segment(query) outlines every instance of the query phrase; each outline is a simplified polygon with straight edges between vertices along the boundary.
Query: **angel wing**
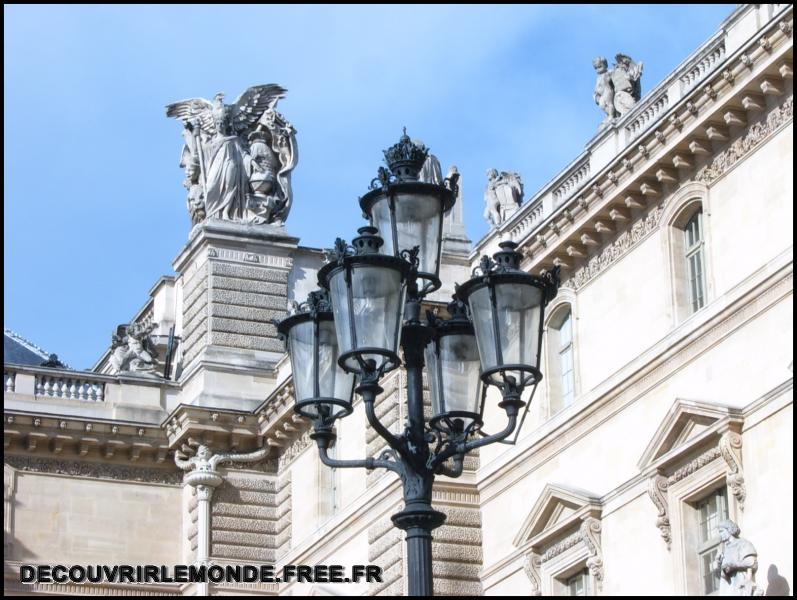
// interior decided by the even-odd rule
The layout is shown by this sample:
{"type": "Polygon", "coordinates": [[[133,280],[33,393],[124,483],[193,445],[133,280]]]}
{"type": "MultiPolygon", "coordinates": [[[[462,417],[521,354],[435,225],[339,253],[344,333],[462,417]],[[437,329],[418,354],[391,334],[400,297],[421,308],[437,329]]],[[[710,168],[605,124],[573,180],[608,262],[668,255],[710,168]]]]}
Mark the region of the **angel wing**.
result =
{"type": "Polygon", "coordinates": [[[504,172],[502,171],[500,175],[501,179],[509,183],[512,192],[513,198],[518,205],[522,203],[524,191],[522,182],[519,174],[514,172],[504,172]]]}
{"type": "Polygon", "coordinates": [[[166,115],[167,117],[180,119],[186,126],[192,125],[195,121],[199,122],[201,129],[210,135],[213,135],[215,129],[212,112],[213,107],[212,103],[202,98],[193,98],[172,103],[166,106],[166,115]]]}
{"type": "Polygon", "coordinates": [[[240,132],[253,127],[265,111],[275,106],[278,100],[284,96],[287,90],[276,84],[253,86],[244,91],[236,100],[232,107],[232,123],[235,130],[240,132]]]}

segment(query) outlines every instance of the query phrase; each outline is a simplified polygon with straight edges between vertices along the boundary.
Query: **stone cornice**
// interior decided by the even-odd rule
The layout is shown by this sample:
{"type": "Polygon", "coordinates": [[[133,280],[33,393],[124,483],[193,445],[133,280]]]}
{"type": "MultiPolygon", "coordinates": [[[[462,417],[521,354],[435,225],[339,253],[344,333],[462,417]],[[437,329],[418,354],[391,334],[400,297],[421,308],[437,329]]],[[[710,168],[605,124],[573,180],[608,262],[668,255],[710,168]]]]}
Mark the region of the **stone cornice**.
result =
{"type": "Polygon", "coordinates": [[[4,414],[4,447],[6,452],[20,453],[39,456],[46,454],[63,459],[70,457],[80,460],[122,460],[140,464],[149,463],[160,464],[166,462],[169,452],[169,447],[163,432],[159,427],[106,420],[48,415],[6,410],[4,414]]]}
{"type": "Polygon", "coordinates": [[[162,426],[168,437],[169,446],[174,448],[192,438],[210,446],[216,451],[249,451],[259,448],[257,420],[251,412],[212,408],[181,404],[176,407],[163,422],[162,426]]]}

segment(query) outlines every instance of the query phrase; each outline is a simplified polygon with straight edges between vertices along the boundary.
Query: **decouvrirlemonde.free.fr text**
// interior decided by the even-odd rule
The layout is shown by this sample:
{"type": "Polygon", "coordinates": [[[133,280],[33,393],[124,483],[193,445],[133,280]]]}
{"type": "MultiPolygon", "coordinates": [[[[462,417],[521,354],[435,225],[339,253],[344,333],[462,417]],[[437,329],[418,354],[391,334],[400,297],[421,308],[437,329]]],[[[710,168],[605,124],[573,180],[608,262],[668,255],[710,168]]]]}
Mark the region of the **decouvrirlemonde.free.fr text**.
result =
{"type": "Polygon", "coordinates": [[[363,581],[370,583],[382,583],[382,569],[375,565],[353,565],[346,567],[339,565],[285,565],[278,569],[273,565],[114,565],[20,565],[20,582],[29,584],[104,583],[289,583],[357,583],[363,581]]]}

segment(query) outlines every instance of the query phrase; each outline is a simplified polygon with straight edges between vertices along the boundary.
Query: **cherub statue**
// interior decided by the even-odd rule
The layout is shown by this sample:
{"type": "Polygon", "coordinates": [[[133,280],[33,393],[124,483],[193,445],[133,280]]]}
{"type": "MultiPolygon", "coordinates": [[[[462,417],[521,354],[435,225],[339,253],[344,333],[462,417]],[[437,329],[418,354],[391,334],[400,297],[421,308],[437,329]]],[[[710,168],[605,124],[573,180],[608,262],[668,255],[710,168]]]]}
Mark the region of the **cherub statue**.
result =
{"type": "Polygon", "coordinates": [[[186,171],[189,211],[193,222],[197,223],[206,218],[214,218],[253,223],[283,222],[291,204],[290,172],[296,165],[297,157],[294,129],[273,108],[286,91],[281,85],[269,84],[250,87],[231,105],[223,104],[224,94],[217,93],[213,102],[200,98],[179,101],[166,106],[166,116],[180,119],[184,125],[184,144],[180,164],[186,171]],[[251,137],[257,131],[263,135],[251,137]]]}
{"type": "Polygon", "coordinates": [[[593,97],[596,104],[606,113],[606,117],[601,126],[605,126],[612,122],[617,115],[614,106],[614,92],[611,80],[611,74],[608,69],[608,63],[605,57],[598,57],[593,60],[593,65],[597,74],[597,78],[594,90],[593,97]]]}
{"type": "Polygon", "coordinates": [[[763,591],[755,583],[755,575],[757,568],[757,552],[752,544],[747,540],[740,538],[740,528],[733,520],[723,520],[718,525],[719,534],[722,541],[722,551],[716,558],[712,565],[714,570],[720,578],[720,596],[746,596],[763,595],[763,591]]]}
{"type": "Polygon", "coordinates": [[[616,55],[614,67],[609,71],[607,60],[603,57],[598,57],[593,60],[593,66],[596,70],[597,76],[593,96],[595,103],[602,109],[606,116],[600,127],[604,128],[612,124],[615,119],[628,112],[641,98],[641,77],[644,63],[636,63],[627,55],[620,53],[616,55]]]}

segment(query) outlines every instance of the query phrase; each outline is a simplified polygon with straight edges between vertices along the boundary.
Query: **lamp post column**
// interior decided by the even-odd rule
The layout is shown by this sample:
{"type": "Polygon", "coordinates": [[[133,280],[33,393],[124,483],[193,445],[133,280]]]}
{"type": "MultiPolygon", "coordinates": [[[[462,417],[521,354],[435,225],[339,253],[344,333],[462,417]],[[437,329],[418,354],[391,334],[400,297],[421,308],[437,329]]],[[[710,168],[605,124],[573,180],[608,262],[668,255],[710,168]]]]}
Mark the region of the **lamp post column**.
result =
{"type": "Polygon", "coordinates": [[[402,347],[407,375],[407,418],[406,453],[402,461],[403,471],[400,475],[403,483],[404,509],[391,517],[395,526],[405,531],[407,548],[408,596],[433,596],[432,531],[443,524],[446,518],[444,514],[432,508],[432,490],[435,474],[429,466],[430,448],[426,439],[423,394],[424,349],[433,335],[431,328],[421,325],[417,317],[420,307],[420,300],[413,299],[408,302],[406,315],[409,319],[402,329],[402,347]]]}

